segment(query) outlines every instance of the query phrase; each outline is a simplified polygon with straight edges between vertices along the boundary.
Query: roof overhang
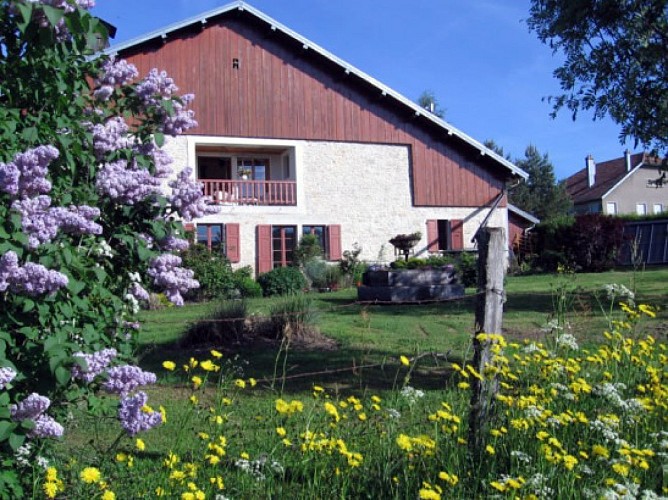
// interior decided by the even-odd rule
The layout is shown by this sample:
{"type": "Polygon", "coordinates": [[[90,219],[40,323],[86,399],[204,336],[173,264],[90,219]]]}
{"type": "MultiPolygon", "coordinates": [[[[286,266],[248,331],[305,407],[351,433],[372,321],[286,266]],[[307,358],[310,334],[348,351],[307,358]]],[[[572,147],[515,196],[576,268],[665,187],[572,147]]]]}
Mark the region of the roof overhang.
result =
{"type": "Polygon", "coordinates": [[[477,150],[481,156],[486,156],[507,170],[510,177],[528,179],[528,173],[447,122],[434,115],[414,102],[383,84],[374,78],[297,33],[243,1],[238,0],[220,7],[169,25],[146,34],[108,48],[103,53],[114,56],[126,50],[154,40],[166,40],[173,33],[197,24],[205,25],[213,18],[234,11],[245,11],[266,23],[272,31],[279,31],[301,43],[304,49],[312,50],[333,63],[341,67],[345,73],[354,75],[377,88],[381,96],[389,96],[402,105],[408,108],[417,117],[423,117],[437,126],[448,136],[454,137],[467,144],[477,150]]]}

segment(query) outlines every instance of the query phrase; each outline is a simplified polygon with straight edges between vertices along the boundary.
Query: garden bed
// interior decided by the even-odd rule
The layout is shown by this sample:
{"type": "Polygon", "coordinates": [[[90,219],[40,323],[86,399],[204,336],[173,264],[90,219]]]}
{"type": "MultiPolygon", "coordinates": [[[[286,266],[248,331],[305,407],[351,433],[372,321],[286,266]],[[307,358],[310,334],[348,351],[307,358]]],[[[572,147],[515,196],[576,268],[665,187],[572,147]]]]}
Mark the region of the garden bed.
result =
{"type": "Polygon", "coordinates": [[[370,270],[364,273],[362,285],[358,287],[358,300],[363,301],[398,302],[409,302],[429,300],[444,300],[463,296],[465,290],[463,285],[459,284],[453,268],[448,267],[444,269],[382,270],[370,270]]]}

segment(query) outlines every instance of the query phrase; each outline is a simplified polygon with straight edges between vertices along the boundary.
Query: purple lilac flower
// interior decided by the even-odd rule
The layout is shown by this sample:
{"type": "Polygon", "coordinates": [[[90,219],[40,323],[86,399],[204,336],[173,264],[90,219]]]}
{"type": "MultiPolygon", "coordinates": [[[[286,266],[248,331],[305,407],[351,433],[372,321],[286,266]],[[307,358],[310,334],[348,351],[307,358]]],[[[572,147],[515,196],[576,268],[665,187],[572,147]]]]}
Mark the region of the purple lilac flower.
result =
{"type": "Polygon", "coordinates": [[[164,239],[159,242],[159,245],[162,250],[169,251],[184,251],[188,249],[191,243],[186,239],[178,238],[172,235],[170,235],[164,239]]]}
{"type": "Polygon", "coordinates": [[[136,153],[143,155],[150,156],[153,160],[155,168],[155,177],[162,179],[168,178],[172,174],[173,170],[171,166],[173,160],[171,156],[161,148],[160,149],[154,141],[143,144],[135,144],[133,147],[136,153]]]}
{"type": "Polygon", "coordinates": [[[116,349],[112,348],[109,348],[89,354],[81,352],[74,353],[72,356],[83,359],[86,363],[86,368],[82,368],[80,365],[76,364],[72,367],[71,372],[73,378],[82,380],[90,384],[94,379],[97,376],[104,372],[111,362],[117,355],[116,349]]]}
{"type": "Polygon", "coordinates": [[[41,415],[34,420],[35,426],[28,435],[29,437],[52,438],[61,437],[64,433],[64,427],[48,415],[41,415]]]}
{"type": "Polygon", "coordinates": [[[11,194],[17,194],[19,187],[20,172],[14,163],[5,164],[0,162],[0,191],[11,194]]]}
{"type": "Polygon", "coordinates": [[[51,403],[49,399],[36,393],[32,393],[19,403],[10,405],[10,412],[12,419],[16,421],[31,420],[36,424],[27,436],[31,437],[59,437],[63,435],[63,430],[62,426],[49,416],[44,414],[49,407],[51,403]]]}
{"type": "Polygon", "coordinates": [[[55,147],[48,145],[28,150],[22,153],[16,154],[12,162],[8,164],[0,164],[0,189],[12,195],[27,196],[33,196],[50,192],[52,185],[46,178],[49,163],[59,156],[59,152],[55,147]]]}
{"type": "Polygon", "coordinates": [[[95,124],[91,129],[93,136],[93,146],[96,157],[99,159],[103,158],[106,153],[125,148],[127,148],[130,142],[127,136],[129,128],[125,121],[122,117],[114,117],[101,124],[95,124]]]}
{"type": "Polygon", "coordinates": [[[107,371],[108,379],[102,384],[102,388],[108,392],[124,396],[139,386],[151,384],[155,383],[157,379],[155,374],[151,372],[146,372],[137,366],[127,365],[112,367],[107,371]]]}
{"type": "Polygon", "coordinates": [[[0,370],[0,390],[4,389],[12,380],[16,377],[17,373],[13,368],[9,367],[2,367],[0,370]]]}
{"type": "Polygon", "coordinates": [[[158,106],[162,100],[171,98],[179,89],[174,83],[173,79],[169,77],[165,71],[159,71],[155,68],[149,71],[149,74],[136,86],[135,91],[137,95],[143,102],[147,106],[158,106]]]}
{"type": "Polygon", "coordinates": [[[29,419],[35,419],[46,411],[49,407],[51,403],[49,399],[36,393],[32,393],[17,405],[15,404],[10,405],[10,413],[13,420],[18,421],[29,419]]]}
{"type": "Polygon", "coordinates": [[[130,285],[129,292],[136,300],[140,300],[149,301],[149,294],[139,283],[135,282],[130,285]]]}
{"type": "Polygon", "coordinates": [[[83,205],[78,207],[74,206],[68,208],[62,207],[50,207],[51,198],[45,195],[40,195],[35,198],[18,200],[12,204],[12,208],[21,213],[23,232],[29,236],[28,247],[33,249],[44,243],[50,242],[57,235],[58,231],[77,235],[84,234],[102,234],[102,227],[91,220],[100,216],[99,209],[83,205]]]}
{"type": "Polygon", "coordinates": [[[178,175],[176,180],[169,183],[172,188],[172,193],[169,199],[170,202],[180,216],[187,221],[210,214],[219,213],[220,207],[212,204],[209,196],[203,196],[201,183],[194,181],[191,177],[193,171],[191,167],[185,167],[178,175]]]}
{"type": "Polygon", "coordinates": [[[18,263],[18,257],[15,252],[9,251],[0,258],[0,291],[4,291],[8,288],[15,293],[24,293],[28,295],[35,296],[47,293],[52,293],[68,284],[68,278],[62,273],[48,269],[41,265],[32,263],[26,263],[22,268],[18,263]]]}
{"type": "Polygon", "coordinates": [[[130,436],[134,436],[139,432],[148,430],[161,424],[162,422],[162,415],[158,412],[152,410],[146,405],[148,398],[145,392],[141,391],[134,396],[130,397],[125,397],[121,400],[119,410],[119,419],[122,427],[130,436]]]}
{"type": "Polygon", "coordinates": [[[116,85],[126,85],[139,75],[135,66],[122,59],[122,60],[109,59],[102,65],[103,74],[97,81],[98,88],[93,93],[96,99],[104,101],[109,99],[116,85]]]}
{"type": "Polygon", "coordinates": [[[181,267],[182,260],[180,257],[170,254],[164,254],[152,259],[149,266],[148,273],[153,279],[153,284],[159,288],[164,289],[166,297],[174,304],[180,306],[184,303],[181,294],[186,292],[191,289],[199,287],[199,282],[193,278],[194,271],[181,267]]]}
{"type": "Polygon", "coordinates": [[[119,203],[132,205],[141,201],[150,196],[160,192],[160,188],[161,180],[152,175],[148,170],[137,168],[128,168],[126,160],[120,160],[105,165],[97,175],[96,186],[100,193],[107,195],[119,203]]]}
{"type": "Polygon", "coordinates": [[[175,101],[173,102],[174,114],[170,116],[165,117],[161,128],[164,133],[173,136],[181,134],[187,130],[198,126],[197,122],[194,118],[194,111],[186,108],[194,99],[194,94],[187,94],[182,96],[181,97],[182,103],[175,101]]]}

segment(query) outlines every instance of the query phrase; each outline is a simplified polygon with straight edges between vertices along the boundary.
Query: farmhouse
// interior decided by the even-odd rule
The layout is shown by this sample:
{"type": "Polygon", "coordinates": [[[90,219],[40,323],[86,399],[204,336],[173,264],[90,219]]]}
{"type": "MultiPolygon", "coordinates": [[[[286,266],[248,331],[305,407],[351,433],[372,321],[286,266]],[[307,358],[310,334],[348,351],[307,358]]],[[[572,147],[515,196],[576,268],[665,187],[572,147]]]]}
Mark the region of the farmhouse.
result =
{"type": "Polygon", "coordinates": [[[505,187],[508,182],[527,177],[526,173],[461,131],[371,77],[240,0],[108,49],[107,53],[129,60],[144,75],[154,68],[165,69],[184,93],[195,93],[194,108],[199,125],[191,134],[167,141],[166,147],[178,166],[190,166],[212,200],[221,206],[221,212],[195,221],[198,240],[212,247],[221,247],[235,265],[251,265],[258,273],[290,264],[295,246],[303,234],[317,234],[328,259],[334,261],[357,242],[363,249],[361,258],[371,261],[392,259],[392,248],[388,242],[395,234],[421,232],[416,254],[474,249],[473,237],[482,224],[508,229],[508,213],[505,187]]]}
{"type": "Polygon", "coordinates": [[[600,213],[608,215],[629,214],[645,215],[663,213],[668,207],[668,183],[665,172],[660,172],[661,160],[646,153],[632,154],[627,150],[624,156],[597,164],[591,155],[585,159],[585,167],[565,180],[566,190],[573,200],[576,213],[600,213]]]}

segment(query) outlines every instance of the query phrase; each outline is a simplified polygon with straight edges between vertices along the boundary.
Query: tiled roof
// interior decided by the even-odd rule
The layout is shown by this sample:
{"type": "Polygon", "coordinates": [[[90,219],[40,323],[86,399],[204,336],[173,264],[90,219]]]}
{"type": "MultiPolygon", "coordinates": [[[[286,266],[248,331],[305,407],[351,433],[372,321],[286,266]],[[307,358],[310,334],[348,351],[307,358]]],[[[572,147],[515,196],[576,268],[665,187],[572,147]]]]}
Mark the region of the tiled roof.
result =
{"type": "MultiPolygon", "coordinates": [[[[586,167],[566,179],[565,182],[566,190],[576,205],[582,203],[602,199],[604,195],[629,173],[627,170],[625,156],[596,164],[596,172],[594,185],[590,188],[588,184],[588,173],[586,167]]],[[[631,170],[633,170],[648,159],[646,153],[638,153],[631,155],[631,170]]]]}

